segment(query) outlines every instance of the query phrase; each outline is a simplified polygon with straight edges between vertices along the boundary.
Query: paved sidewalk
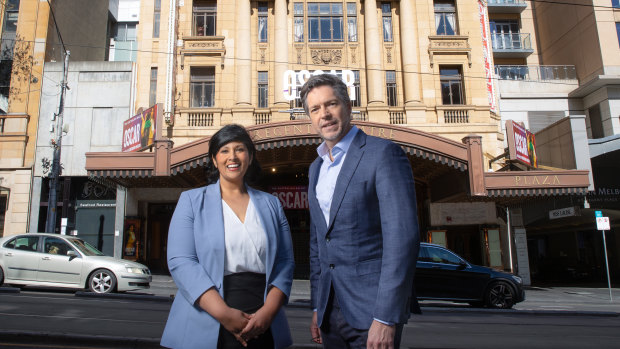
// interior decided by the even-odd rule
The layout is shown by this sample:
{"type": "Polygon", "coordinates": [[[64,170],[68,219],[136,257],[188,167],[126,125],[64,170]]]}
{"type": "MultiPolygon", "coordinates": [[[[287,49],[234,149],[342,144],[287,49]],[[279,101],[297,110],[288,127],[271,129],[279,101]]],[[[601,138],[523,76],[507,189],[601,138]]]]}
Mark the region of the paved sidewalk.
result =
{"type": "MultiPolygon", "coordinates": [[[[561,287],[526,287],[526,300],[513,306],[516,311],[522,311],[542,313],[554,313],[559,311],[569,313],[597,313],[620,316],[620,288],[612,288],[612,295],[613,301],[610,301],[609,288],[561,287]]],[[[145,294],[170,298],[176,296],[177,288],[171,277],[166,275],[154,275],[150,290],[129,293],[145,294]]],[[[310,286],[308,280],[294,280],[290,300],[291,306],[310,306],[310,286]]],[[[432,307],[433,310],[470,311],[477,310],[468,305],[449,302],[427,301],[421,301],[422,309],[432,307]]]]}

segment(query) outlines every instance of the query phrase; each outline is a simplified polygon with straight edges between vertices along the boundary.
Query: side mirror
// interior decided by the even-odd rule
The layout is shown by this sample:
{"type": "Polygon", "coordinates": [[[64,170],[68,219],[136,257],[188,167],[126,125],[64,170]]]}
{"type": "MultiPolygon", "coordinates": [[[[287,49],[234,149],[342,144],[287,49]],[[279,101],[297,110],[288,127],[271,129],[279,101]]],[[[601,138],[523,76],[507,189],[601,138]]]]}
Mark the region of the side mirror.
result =
{"type": "Polygon", "coordinates": [[[467,264],[464,262],[462,261],[459,263],[458,270],[463,270],[467,268],[467,264]]]}
{"type": "Polygon", "coordinates": [[[69,259],[70,261],[74,259],[75,258],[77,258],[77,253],[75,251],[71,250],[67,251],[67,256],[69,256],[69,259]]]}

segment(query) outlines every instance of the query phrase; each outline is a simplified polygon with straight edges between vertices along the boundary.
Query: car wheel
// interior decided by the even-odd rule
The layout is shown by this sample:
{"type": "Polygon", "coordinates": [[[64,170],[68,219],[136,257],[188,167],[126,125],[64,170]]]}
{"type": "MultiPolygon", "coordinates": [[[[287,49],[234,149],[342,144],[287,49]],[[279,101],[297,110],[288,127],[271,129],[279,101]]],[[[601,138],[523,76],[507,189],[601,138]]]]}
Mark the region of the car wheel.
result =
{"type": "Polygon", "coordinates": [[[4,281],[4,275],[3,270],[0,266],[0,286],[2,286],[4,281]]]}
{"type": "Polygon", "coordinates": [[[90,291],[101,294],[105,293],[109,293],[113,292],[116,286],[116,278],[112,272],[106,269],[96,269],[91,275],[89,279],[88,284],[90,291]]]}
{"type": "Polygon", "coordinates": [[[503,281],[499,281],[492,284],[488,289],[486,295],[486,305],[491,308],[509,309],[513,306],[514,302],[514,292],[511,286],[507,283],[503,281]]]}

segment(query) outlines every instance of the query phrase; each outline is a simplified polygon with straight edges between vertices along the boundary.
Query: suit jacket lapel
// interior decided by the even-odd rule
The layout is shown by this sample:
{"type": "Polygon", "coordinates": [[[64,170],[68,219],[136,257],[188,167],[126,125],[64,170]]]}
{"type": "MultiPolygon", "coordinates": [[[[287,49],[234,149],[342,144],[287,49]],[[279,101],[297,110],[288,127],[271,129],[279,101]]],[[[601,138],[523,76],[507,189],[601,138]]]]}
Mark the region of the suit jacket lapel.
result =
{"type": "Polygon", "coordinates": [[[315,219],[314,224],[318,231],[322,232],[326,232],[327,228],[318,200],[316,196],[316,187],[318,180],[318,178],[323,161],[319,156],[315,162],[310,166],[314,168],[312,178],[309,178],[309,205],[314,211],[319,213],[320,219],[315,219]]]}
{"type": "Polygon", "coordinates": [[[268,278],[275,259],[275,254],[277,243],[275,234],[277,227],[273,224],[277,224],[273,220],[275,216],[272,215],[268,204],[254,189],[245,185],[251,200],[258,214],[261,225],[265,231],[267,240],[266,259],[266,266],[267,276],[268,278]]]}
{"type": "Polygon", "coordinates": [[[363,131],[359,130],[352,142],[346,154],[346,157],[338,176],[332,199],[330,210],[330,214],[328,230],[329,231],[333,225],[334,219],[338,211],[345,194],[350,181],[360,161],[363,152],[363,146],[365,145],[366,135],[363,131]]]}
{"type": "MultiPolygon", "coordinates": [[[[210,253],[216,253],[218,262],[221,267],[222,275],[212,275],[213,281],[217,283],[222,281],[223,275],[223,269],[225,261],[225,254],[224,225],[222,209],[221,194],[219,181],[206,187],[203,201],[201,209],[203,226],[202,231],[198,233],[203,237],[202,241],[214,247],[204,250],[210,253]]],[[[210,260],[205,255],[202,260],[210,260]]],[[[222,284],[218,284],[218,289],[221,289],[222,284]]]]}

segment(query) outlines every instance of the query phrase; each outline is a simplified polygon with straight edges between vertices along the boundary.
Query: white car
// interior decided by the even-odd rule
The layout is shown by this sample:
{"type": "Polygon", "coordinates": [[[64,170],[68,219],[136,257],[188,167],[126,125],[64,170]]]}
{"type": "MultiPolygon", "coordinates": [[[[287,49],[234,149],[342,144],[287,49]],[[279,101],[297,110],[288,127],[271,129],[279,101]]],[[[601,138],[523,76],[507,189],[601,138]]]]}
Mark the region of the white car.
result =
{"type": "Polygon", "coordinates": [[[102,293],[109,293],[115,291],[125,291],[149,288],[152,278],[150,270],[145,266],[135,262],[107,256],[91,245],[78,237],[54,234],[30,233],[5,237],[0,240],[0,287],[3,283],[13,285],[76,288],[88,288],[91,292],[102,293]]]}

